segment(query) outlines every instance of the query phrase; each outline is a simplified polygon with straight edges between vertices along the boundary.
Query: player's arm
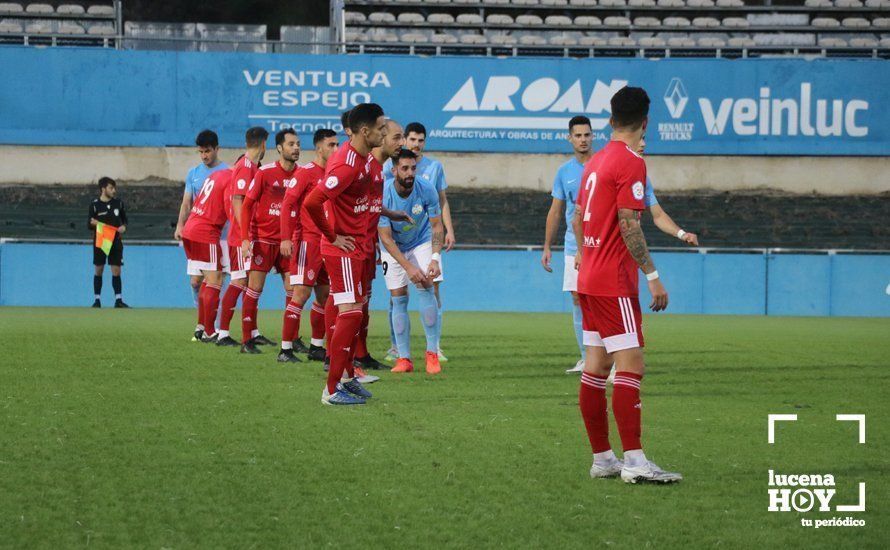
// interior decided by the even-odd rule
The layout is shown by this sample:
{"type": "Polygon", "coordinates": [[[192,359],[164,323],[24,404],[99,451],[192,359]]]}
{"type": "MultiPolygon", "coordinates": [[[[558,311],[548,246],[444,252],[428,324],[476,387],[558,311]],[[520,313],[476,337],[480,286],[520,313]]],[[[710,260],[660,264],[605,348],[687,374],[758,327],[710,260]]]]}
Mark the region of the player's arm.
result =
{"type": "Polygon", "coordinates": [[[456,240],[455,241],[454,227],[452,222],[450,206],[444,188],[438,192],[438,194],[442,212],[442,216],[446,233],[444,239],[445,250],[450,251],[455,244],[456,240]]]}
{"type": "Polygon", "coordinates": [[[697,246],[699,245],[697,234],[685,231],[677,225],[661,206],[657,203],[649,207],[650,212],[652,216],[654,224],[663,232],[679,239],[690,245],[697,246]]]}
{"type": "Polygon", "coordinates": [[[182,236],[182,231],[187,220],[192,204],[192,197],[186,184],[180,206],[176,227],[174,233],[174,238],[177,240],[181,240],[182,236]]]}
{"type": "Polygon", "coordinates": [[[639,211],[628,208],[618,208],[618,220],[620,233],[629,253],[647,276],[649,288],[653,298],[650,308],[654,311],[660,311],[666,309],[668,302],[668,295],[658,276],[654,262],[651,257],[640,223],[639,211]]]}
{"type": "Polygon", "coordinates": [[[336,234],[332,226],[329,224],[324,212],[324,203],[329,199],[324,190],[324,183],[314,188],[306,198],[303,206],[306,210],[312,220],[326,239],[335,246],[347,252],[351,252],[355,250],[355,245],[354,238],[350,236],[340,235],[336,234]]]}
{"type": "Polygon", "coordinates": [[[399,264],[407,273],[412,283],[419,284],[423,283],[426,279],[426,275],[406,258],[399,249],[393,237],[391,226],[388,224],[384,225],[378,225],[378,233],[380,241],[386,250],[399,264]]]}
{"type": "Polygon", "coordinates": [[[436,216],[429,219],[431,227],[431,243],[433,255],[427,271],[427,277],[432,280],[438,277],[441,273],[441,263],[440,265],[441,251],[444,243],[445,235],[445,227],[441,216],[436,216]]]}
{"type": "Polygon", "coordinates": [[[250,234],[249,229],[254,213],[255,206],[262,194],[263,186],[263,179],[262,172],[257,172],[248,187],[248,191],[242,202],[241,207],[240,225],[242,238],[242,254],[245,258],[249,258],[251,253],[251,243],[249,238],[250,234]]]}
{"type": "Polygon", "coordinates": [[[548,272],[552,272],[551,262],[552,256],[551,245],[554,237],[559,227],[559,221],[563,211],[565,201],[554,197],[547,215],[545,226],[545,234],[543,250],[541,261],[543,268],[548,272]]]}
{"type": "Polygon", "coordinates": [[[574,237],[576,241],[575,267],[576,271],[580,269],[583,247],[582,245],[583,241],[583,232],[581,212],[581,208],[576,206],[572,219],[572,228],[574,237]]]}
{"type": "Polygon", "coordinates": [[[404,211],[395,210],[391,210],[385,207],[381,207],[381,215],[386,217],[393,221],[397,221],[402,222],[409,223],[413,224],[414,222],[410,215],[404,211]]]}
{"type": "Polygon", "coordinates": [[[88,229],[94,230],[98,223],[98,220],[96,216],[96,211],[93,203],[91,203],[88,210],[88,229]]]}
{"type": "Polygon", "coordinates": [[[118,232],[121,234],[125,233],[127,229],[128,220],[127,218],[125,206],[123,202],[124,201],[120,201],[120,218],[121,224],[118,228],[118,232]]]}

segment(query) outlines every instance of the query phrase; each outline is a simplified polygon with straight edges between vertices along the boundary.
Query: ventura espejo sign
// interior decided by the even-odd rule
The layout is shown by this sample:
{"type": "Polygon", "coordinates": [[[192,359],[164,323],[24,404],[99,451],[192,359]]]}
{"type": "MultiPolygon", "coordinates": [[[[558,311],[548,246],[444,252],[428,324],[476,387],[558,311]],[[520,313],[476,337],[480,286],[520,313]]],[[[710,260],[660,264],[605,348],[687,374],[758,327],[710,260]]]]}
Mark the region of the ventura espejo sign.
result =
{"type": "Polygon", "coordinates": [[[43,130],[63,131],[67,142],[76,145],[191,145],[196,131],[206,127],[217,129],[225,145],[238,146],[248,125],[264,125],[271,131],[294,126],[305,140],[319,127],[338,128],[341,111],[366,100],[381,103],[388,115],[402,122],[422,121],[428,129],[430,149],[452,151],[537,153],[566,152],[567,121],[576,114],[590,117],[597,145],[609,139],[609,98],[624,85],[644,86],[652,100],[647,152],[658,154],[885,155],[890,148],[890,116],[883,107],[890,99],[890,73],[882,60],[720,59],[607,59],[432,57],[372,55],[304,55],[39,49],[10,47],[0,50],[0,63],[25,68],[17,78],[0,83],[0,98],[9,116],[0,121],[0,143],[41,143],[50,137],[43,130]]]}

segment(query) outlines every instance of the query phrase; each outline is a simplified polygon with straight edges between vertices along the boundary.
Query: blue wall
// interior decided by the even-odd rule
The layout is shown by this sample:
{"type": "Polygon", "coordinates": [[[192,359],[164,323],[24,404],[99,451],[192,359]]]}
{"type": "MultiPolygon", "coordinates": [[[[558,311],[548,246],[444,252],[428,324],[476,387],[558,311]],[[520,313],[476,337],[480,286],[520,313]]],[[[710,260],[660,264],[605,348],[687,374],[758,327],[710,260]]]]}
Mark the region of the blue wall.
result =
{"type": "Polygon", "coordinates": [[[283,127],[294,126],[306,143],[317,127],[339,127],[340,113],[358,102],[376,101],[397,121],[421,120],[427,125],[429,146],[435,150],[485,152],[564,152],[567,121],[576,113],[591,117],[596,148],[608,139],[609,98],[626,83],[646,88],[652,100],[646,151],[653,154],[856,155],[886,155],[890,132],[890,74],[886,60],[796,59],[613,59],[438,57],[366,55],[322,56],[267,54],[125,51],[97,48],[42,48],[9,46],[0,48],[0,66],[16,77],[0,79],[0,143],[48,145],[191,146],[198,130],[209,127],[219,132],[223,145],[240,148],[246,127],[262,124],[273,132],[283,127]]]}
{"type": "MultiPolygon", "coordinates": [[[[655,260],[670,295],[669,313],[872,316],[890,317],[890,255],[773,255],[734,253],[676,253],[655,253],[655,260]]],[[[571,299],[561,291],[562,255],[555,257],[553,274],[546,273],[539,265],[540,251],[484,250],[457,250],[444,255],[446,278],[443,294],[447,309],[478,311],[570,311],[571,299]]],[[[85,244],[3,243],[0,247],[0,306],[88,306],[92,301],[92,248],[85,244]]],[[[185,273],[185,257],[181,248],[173,245],[130,245],[125,248],[124,297],[134,307],[191,307],[193,301],[185,273]]],[[[270,280],[261,300],[262,308],[283,308],[283,294],[279,282],[270,280]]],[[[376,283],[371,307],[384,310],[388,298],[381,278],[376,283]]],[[[110,273],[106,273],[104,301],[111,303],[110,273]]],[[[641,283],[641,300],[645,308],[649,297],[645,285],[641,283]]]]}

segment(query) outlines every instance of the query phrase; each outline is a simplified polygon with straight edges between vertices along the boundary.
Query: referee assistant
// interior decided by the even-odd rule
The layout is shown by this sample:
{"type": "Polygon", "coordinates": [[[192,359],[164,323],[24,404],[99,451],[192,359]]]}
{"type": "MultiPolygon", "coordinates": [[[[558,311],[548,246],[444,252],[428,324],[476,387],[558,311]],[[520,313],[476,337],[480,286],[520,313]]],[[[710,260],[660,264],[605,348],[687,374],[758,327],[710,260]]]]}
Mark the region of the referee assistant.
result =
{"type": "Polygon", "coordinates": [[[100,222],[117,228],[110,252],[106,255],[104,251],[100,248],[93,246],[93,262],[95,269],[93,281],[95,300],[92,307],[97,308],[102,307],[100,302],[104,267],[106,262],[111,266],[112,278],[112,285],[115,295],[115,308],[125,308],[129,307],[122,299],[121,267],[123,263],[123,246],[121,235],[126,231],[127,217],[123,202],[116,198],[116,182],[108,177],[101,177],[98,183],[100,194],[99,198],[93,200],[89,206],[88,225],[90,230],[95,231],[96,226],[100,222]]]}

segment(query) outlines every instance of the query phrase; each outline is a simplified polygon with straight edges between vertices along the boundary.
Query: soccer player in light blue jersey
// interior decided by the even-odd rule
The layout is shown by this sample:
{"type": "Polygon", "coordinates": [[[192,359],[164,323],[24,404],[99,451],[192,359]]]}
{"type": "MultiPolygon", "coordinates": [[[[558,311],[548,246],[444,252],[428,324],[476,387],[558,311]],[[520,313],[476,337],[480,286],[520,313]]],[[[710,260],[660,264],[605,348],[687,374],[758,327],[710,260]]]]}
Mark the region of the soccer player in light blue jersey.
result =
{"type": "Polygon", "coordinates": [[[573,318],[575,334],[581,357],[574,367],[565,372],[580,372],[583,368],[584,349],[582,335],[582,317],[577,290],[577,272],[574,259],[577,250],[577,246],[571,223],[579,190],[579,186],[585,164],[591,155],[592,131],[590,120],[585,116],[574,116],[569,123],[569,135],[568,140],[573,149],[573,157],[558,168],[553,185],[551,206],[546,219],[544,244],[541,262],[546,272],[552,272],[551,262],[552,258],[551,246],[560,224],[560,218],[565,208],[566,232],[564,238],[564,256],[563,291],[571,293],[573,304],[573,318]]]}
{"type": "MultiPolygon", "coordinates": [[[[205,129],[198,134],[195,141],[197,150],[201,158],[201,163],[189,170],[186,179],[176,227],[174,233],[174,237],[177,241],[181,241],[183,228],[188,218],[195,197],[200,191],[205,181],[210,174],[221,169],[228,168],[227,164],[218,159],[219,143],[217,134],[211,130],[205,129]]],[[[203,275],[201,271],[189,264],[187,270],[196,305],[200,308],[199,299],[200,288],[203,283],[203,275]]],[[[224,254],[222,258],[224,268],[228,268],[228,255],[224,254]]],[[[228,250],[224,232],[221,244],[223,250],[228,250]]],[[[200,341],[197,329],[193,341],[200,341]]]]}
{"type": "Polygon", "coordinates": [[[382,215],[377,227],[382,247],[381,258],[385,281],[391,294],[392,308],[391,319],[395,336],[398,358],[392,372],[413,372],[410,348],[410,321],[408,315],[408,284],[414,284],[419,302],[420,316],[426,336],[426,373],[435,375],[441,371],[439,356],[439,342],[441,330],[439,304],[434,291],[434,284],[443,281],[441,255],[445,232],[438,195],[432,183],[416,174],[416,154],[404,148],[399,154],[392,169],[395,178],[384,186],[383,209],[406,212],[413,218],[411,222],[395,221],[382,215]]]}
{"type": "MultiPolygon", "coordinates": [[[[445,191],[448,187],[442,163],[424,154],[427,132],[425,126],[419,122],[411,122],[405,127],[406,147],[417,156],[416,174],[435,186],[439,199],[445,231],[444,248],[446,252],[451,250],[455,243],[455,234],[451,216],[450,206],[445,191]]],[[[394,334],[391,324],[391,348],[384,360],[393,361],[396,357],[396,346],[394,334]]],[[[392,163],[388,162],[384,167],[384,174],[387,185],[393,181],[392,163]]],[[[439,305],[440,325],[443,308],[439,284],[435,283],[434,288],[439,305]]],[[[440,348],[439,353],[440,362],[448,362],[440,348]]]]}

